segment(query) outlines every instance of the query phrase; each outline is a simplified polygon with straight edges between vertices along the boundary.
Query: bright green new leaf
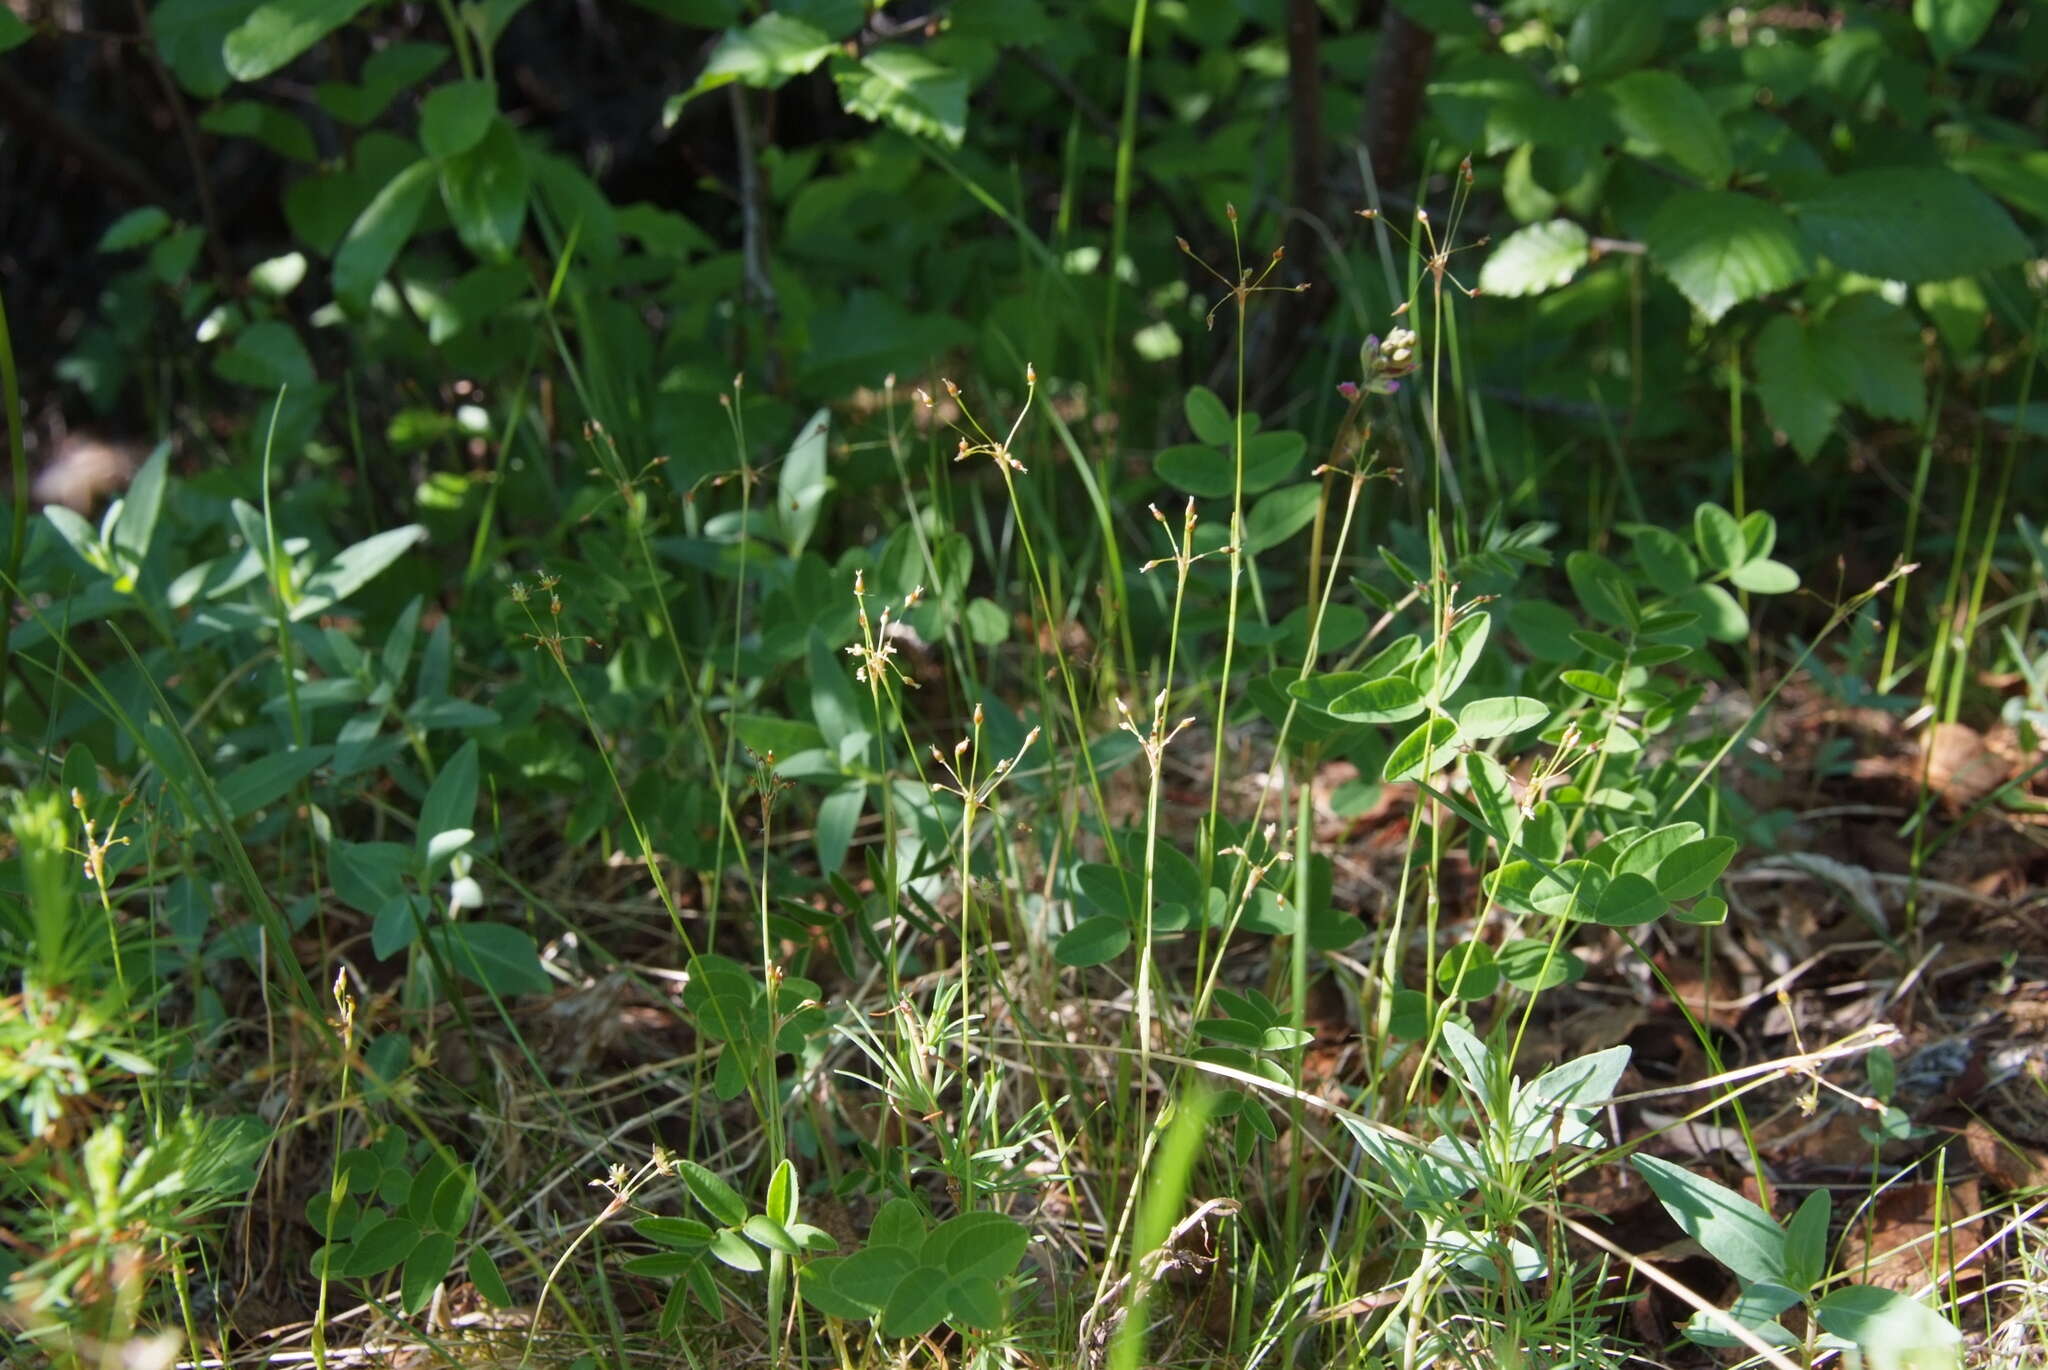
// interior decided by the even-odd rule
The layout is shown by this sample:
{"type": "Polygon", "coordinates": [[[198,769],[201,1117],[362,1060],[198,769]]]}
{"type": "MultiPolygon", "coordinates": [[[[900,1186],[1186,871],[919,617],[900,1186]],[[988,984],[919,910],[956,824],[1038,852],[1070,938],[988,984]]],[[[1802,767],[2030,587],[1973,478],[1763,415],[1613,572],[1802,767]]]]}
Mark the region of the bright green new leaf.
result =
{"type": "Polygon", "coordinates": [[[876,122],[889,124],[912,137],[929,138],[955,149],[963,143],[969,85],[966,75],[906,46],[891,45],[872,50],[856,62],[835,61],[833,75],[846,111],[876,122]]]}
{"type": "Polygon", "coordinates": [[[1542,293],[1566,285],[1590,258],[1590,237],[1582,227],[1568,220],[1556,219],[1519,228],[1496,246],[1480,270],[1479,285],[1487,295],[1515,297],[1542,293]]]}
{"type": "Polygon", "coordinates": [[[242,23],[226,35],[221,50],[227,73],[239,81],[253,81],[279,70],[365,8],[369,0],[268,0],[255,8],[242,23]]]}
{"type": "Polygon", "coordinates": [[[772,12],[761,16],[745,28],[726,31],[695,83],[681,95],[671,98],[664,107],[664,124],[673,124],[684,104],[703,93],[734,82],[761,88],[773,88],[796,76],[810,72],[837,50],[837,44],[823,31],[790,15],[772,12]]]}
{"type": "Polygon", "coordinates": [[[1484,740],[1514,734],[1538,725],[1549,716],[1550,708],[1541,700],[1526,696],[1503,696],[1472,701],[1459,711],[1458,730],[1467,739],[1484,740]]]}
{"type": "Polygon", "coordinates": [[[1436,716],[1426,720],[1407,735],[1393,750],[1385,763],[1383,778],[1388,782],[1426,779],[1447,764],[1458,751],[1459,739],[1456,722],[1446,717],[1436,716]]]}

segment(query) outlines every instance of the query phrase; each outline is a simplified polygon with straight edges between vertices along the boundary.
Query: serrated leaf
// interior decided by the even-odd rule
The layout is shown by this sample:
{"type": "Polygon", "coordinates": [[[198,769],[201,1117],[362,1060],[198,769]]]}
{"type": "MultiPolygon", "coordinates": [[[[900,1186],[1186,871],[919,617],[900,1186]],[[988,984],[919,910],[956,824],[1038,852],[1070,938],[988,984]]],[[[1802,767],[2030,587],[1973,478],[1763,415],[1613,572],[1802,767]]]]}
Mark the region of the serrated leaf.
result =
{"type": "Polygon", "coordinates": [[[764,13],[746,28],[728,30],[714,49],[701,74],[687,91],[669,101],[664,109],[664,124],[673,124],[683,104],[701,94],[736,81],[757,88],[773,88],[796,76],[810,72],[835,52],[838,46],[827,34],[810,24],[784,13],[764,13]]]}
{"type": "Polygon", "coordinates": [[[2024,259],[2031,248],[2005,210],[1963,175],[1943,167],[1916,166],[1867,170],[1834,176],[1790,205],[1810,244],[1840,266],[1868,276],[1913,283],[1979,275],[2024,259]]]}
{"type": "Polygon", "coordinates": [[[846,111],[875,122],[886,123],[911,136],[930,138],[954,149],[962,144],[967,111],[968,80],[965,73],[944,65],[908,46],[888,45],[870,51],[856,63],[835,63],[834,76],[846,111]]]}
{"type": "Polygon", "coordinates": [[[1810,270],[1808,251],[1796,225],[1782,210],[1756,197],[1725,191],[1682,191],[1667,198],[1645,231],[1645,245],[1653,264],[1670,279],[1710,324],[1719,321],[1735,304],[1780,290],[1805,278],[1810,270]]]}
{"type": "Polygon", "coordinates": [[[1853,404],[1871,416],[1918,423],[1925,415],[1924,347],[1918,322],[1904,310],[1874,293],[1865,292],[1842,299],[1809,332],[1817,363],[1835,399],[1853,404]]]}
{"type": "Polygon", "coordinates": [[[1638,70],[1609,81],[1604,89],[1613,97],[1615,119],[1632,141],[1664,156],[1712,188],[1725,184],[1734,170],[1733,152],[1713,110],[1695,89],[1677,74],[1662,70],[1638,70]]]}
{"type": "Polygon", "coordinates": [[[1479,286],[1486,294],[1510,297],[1538,294],[1566,285],[1590,258],[1590,238],[1584,229],[1572,221],[1556,219],[1519,228],[1494,248],[1480,271],[1479,286]]]}

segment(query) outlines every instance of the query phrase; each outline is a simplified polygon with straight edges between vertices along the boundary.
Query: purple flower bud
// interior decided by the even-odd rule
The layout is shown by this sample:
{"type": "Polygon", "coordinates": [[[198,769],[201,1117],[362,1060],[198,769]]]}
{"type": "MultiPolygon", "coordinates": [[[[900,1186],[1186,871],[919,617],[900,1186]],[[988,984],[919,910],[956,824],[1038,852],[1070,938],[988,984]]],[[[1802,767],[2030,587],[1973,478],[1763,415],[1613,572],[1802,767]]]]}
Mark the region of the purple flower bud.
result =
{"type": "Polygon", "coordinates": [[[1356,383],[1349,381],[1340,382],[1337,388],[1339,394],[1348,401],[1357,399],[1360,389],[1356,383]]]}

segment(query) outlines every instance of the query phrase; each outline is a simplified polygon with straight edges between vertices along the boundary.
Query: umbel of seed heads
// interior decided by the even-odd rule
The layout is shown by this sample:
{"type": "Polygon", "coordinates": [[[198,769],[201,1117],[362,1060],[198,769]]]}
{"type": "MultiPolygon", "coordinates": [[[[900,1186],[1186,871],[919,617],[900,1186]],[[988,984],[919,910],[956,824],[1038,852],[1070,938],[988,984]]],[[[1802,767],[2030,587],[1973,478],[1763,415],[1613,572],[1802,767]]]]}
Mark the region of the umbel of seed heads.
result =
{"type": "MultiPolygon", "coordinates": [[[[960,433],[955,462],[979,455],[989,456],[1001,470],[1023,473],[1028,469],[1012,452],[1012,445],[1035,398],[1036,377],[1034,364],[1026,363],[1027,396],[1024,403],[1007,434],[999,440],[980,424],[968,408],[959,386],[948,378],[942,378],[942,384],[972,430],[972,434],[955,428],[960,433]]],[[[927,410],[934,410],[934,402],[928,392],[920,388],[913,393],[927,410]]]]}
{"type": "Polygon", "coordinates": [[[1169,521],[1156,504],[1147,505],[1152,515],[1165,529],[1173,554],[1168,557],[1154,559],[1143,564],[1140,569],[1142,574],[1164,564],[1175,564],[1183,576],[1193,563],[1207,556],[1216,555],[1227,556],[1236,553],[1237,547],[1228,545],[1197,553],[1193,552],[1192,539],[1198,521],[1194,499],[1190,496],[1186,506],[1181,536],[1176,540],[1169,521]]]}
{"type": "MultiPolygon", "coordinates": [[[[856,570],[854,592],[856,597],[862,641],[846,646],[845,652],[861,661],[855,672],[856,681],[874,686],[880,685],[892,677],[914,689],[919,683],[910,678],[894,660],[895,645],[890,633],[892,610],[886,606],[881,612],[878,631],[871,625],[865,606],[864,571],[856,570]]],[[[899,617],[919,605],[925,589],[920,584],[912,590],[900,607],[899,617]]]]}
{"type": "Polygon", "coordinates": [[[593,650],[603,650],[597,639],[585,635],[565,634],[561,632],[562,601],[557,589],[561,579],[542,568],[536,571],[538,592],[547,594],[550,626],[543,630],[528,603],[532,593],[524,583],[515,581],[510,587],[511,599],[525,610],[536,631],[521,635],[538,649],[546,649],[560,668],[566,664],[565,644],[578,641],[593,650]]]}
{"type": "MultiPolygon", "coordinates": [[[[1215,302],[1205,316],[1205,328],[1213,329],[1215,317],[1225,303],[1235,301],[1239,306],[1241,317],[1251,294],[1263,291],[1298,294],[1307,292],[1311,286],[1306,282],[1286,286],[1266,285],[1266,280],[1282,261],[1285,254],[1285,246],[1276,247],[1255,277],[1251,268],[1245,267],[1239,258],[1235,281],[1198,256],[1184,237],[1176,236],[1175,242],[1181,252],[1224,286],[1227,293],[1215,302]]],[[[1226,203],[1226,215],[1232,226],[1233,244],[1235,248],[1238,216],[1233,204],[1226,203]]]]}
{"type": "MultiPolygon", "coordinates": [[[[934,783],[932,788],[947,791],[978,807],[984,805],[1002,780],[1012,772],[1040,735],[1041,729],[1033,726],[1014,756],[999,760],[987,777],[976,783],[963,776],[956,767],[970,749],[970,739],[962,738],[955,745],[950,759],[935,745],[930,748],[931,757],[945,772],[952,783],[934,783]]],[[[984,722],[984,711],[978,702],[973,713],[973,726],[977,736],[984,722]]]]}
{"type": "Polygon", "coordinates": [[[1141,732],[1135,724],[1129,706],[1119,697],[1115,702],[1121,717],[1119,727],[1137,739],[1148,760],[1152,772],[1157,775],[1165,749],[1179,733],[1196,721],[1192,717],[1184,718],[1168,729],[1165,721],[1166,689],[1161,689],[1153,700],[1153,713],[1149,731],[1141,732]]]}

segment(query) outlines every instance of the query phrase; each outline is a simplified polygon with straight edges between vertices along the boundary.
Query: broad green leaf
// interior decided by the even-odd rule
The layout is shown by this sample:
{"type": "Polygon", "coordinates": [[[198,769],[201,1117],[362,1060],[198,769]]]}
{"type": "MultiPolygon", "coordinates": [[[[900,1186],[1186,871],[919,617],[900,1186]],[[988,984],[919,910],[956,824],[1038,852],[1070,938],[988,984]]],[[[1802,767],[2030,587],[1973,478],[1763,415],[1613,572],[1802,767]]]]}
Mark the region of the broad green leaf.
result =
{"type": "Polygon", "coordinates": [[[1383,779],[1389,782],[1426,779],[1447,764],[1456,753],[1459,745],[1457,725],[1448,717],[1436,716],[1425,720],[1396,745],[1384,766],[1383,779]]]}
{"type": "Polygon", "coordinates": [[[1013,1218],[996,1212],[982,1211],[958,1215],[934,1228],[924,1241],[919,1258],[922,1265],[944,1269],[954,1278],[978,1277],[1001,1278],[1013,1272],[1029,1244],[1029,1231],[1013,1218]]]}
{"type": "Polygon", "coordinates": [[[1787,1222],[1786,1271],[1789,1288],[1801,1291],[1808,1290],[1826,1274],[1831,1203],[1830,1191],[1824,1186],[1812,1190],[1787,1222]]]}
{"type": "Polygon", "coordinates": [[[922,1265],[902,1279],[893,1292],[877,1320],[877,1329],[885,1338],[899,1339],[922,1337],[948,1316],[951,1306],[950,1281],[944,1270],[922,1265]]]}
{"type": "Polygon", "coordinates": [[[1613,98],[1615,119],[1632,141],[1654,154],[1661,154],[1712,188],[1726,184],[1734,169],[1733,152],[1713,110],[1692,86],[1674,72],[1653,69],[1630,72],[1607,83],[1605,89],[1613,98]]]}
{"type": "Polygon", "coordinates": [[[1791,315],[1777,315],[1766,324],[1757,337],[1752,360],[1757,377],[1756,386],[1766,416],[1804,461],[1810,461],[1833,431],[1841,408],[1834,380],[1818,352],[1807,326],[1791,315]]]}
{"type": "Polygon", "coordinates": [[[1315,481],[1272,490],[1260,498],[1245,519],[1245,551],[1250,555],[1261,553],[1279,545],[1308,525],[1314,518],[1322,500],[1322,486],[1315,481]]]}
{"type": "Polygon", "coordinates": [[[833,872],[842,869],[866,801],[867,784],[860,780],[850,780],[831,791],[820,802],[814,833],[814,842],[822,872],[833,872]]]}
{"type": "Polygon", "coordinates": [[[10,8],[0,7],[0,53],[5,53],[28,41],[34,31],[10,8]]]}
{"type": "Polygon", "coordinates": [[[700,94],[736,81],[753,87],[772,88],[816,68],[837,50],[837,44],[827,35],[810,24],[786,14],[767,13],[745,28],[726,31],[695,83],[684,93],[671,99],[664,107],[664,124],[673,124],[683,104],[700,94]]]}
{"type": "Polygon", "coordinates": [[[1903,1293],[1873,1287],[1852,1285],[1832,1291],[1813,1307],[1816,1319],[1827,1332],[1855,1343],[1863,1351],[1868,1370],[1954,1370],[1962,1364],[1961,1334],[1948,1319],[1903,1293]]]}
{"type": "Polygon", "coordinates": [[[363,62],[359,72],[360,85],[324,81],[315,90],[316,103],[336,118],[358,128],[367,126],[379,117],[397,94],[429,76],[449,58],[449,49],[439,43],[399,41],[376,51],[363,62]]]}
{"type": "Polygon", "coordinates": [[[430,159],[421,158],[392,177],[362,211],[335,253],[333,268],[335,296],[355,309],[366,308],[372,289],[384,278],[412,233],[435,182],[436,168],[430,159]]]}
{"type": "Polygon", "coordinates": [[[279,106],[257,101],[230,101],[214,107],[200,117],[199,127],[219,135],[252,139],[291,161],[312,162],[317,158],[316,148],[311,132],[299,118],[279,106]]]}
{"type": "MultiPolygon", "coordinates": [[[[1676,850],[1700,839],[1705,834],[1697,823],[1686,821],[1671,824],[1623,841],[1615,857],[1613,869],[1630,871],[1652,878],[1662,860],[1676,850]]],[[[1607,845],[1623,840],[1618,834],[1607,845]]]]}
{"type": "Polygon", "coordinates": [[[254,81],[279,70],[365,8],[369,0],[268,0],[256,7],[240,25],[227,34],[221,49],[227,72],[238,81],[254,81]]]}
{"type": "Polygon", "coordinates": [[[542,966],[534,939],[523,930],[502,924],[475,922],[455,922],[435,929],[433,934],[443,945],[443,953],[457,972],[503,998],[524,993],[545,993],[555,985],[542,966]]]}
{"type": "Polygon", "coordinates": [[[2026,258],[2031,248],[2006,211],[1966,177],[1944,167],[1917,166],[1875,169],[1834,176],[1790,205],[1808,240],[1818,251],[1846,269],[1877,278],[1913,283],[1979,275],[2026,258]]]}
{"type": "Polygon", "coordinates": [[[1592,921],[1611,927],[1634,927],[1654,921],[1668,906],[1668,900],[1648,878],[1642,875],[1626,871],[1613,876],[1593,908],[1592,921]]]}
{"type": "Polygon", "coordinates": [[[697,1162],[679,1159],[677,1166],[687,1188],[695,1200],[721,1224],[727,1227],[735,1227],[743,1223],[748,1215],[745,1200],[721,1178],[697,1162]]]}
{"type": "Polygon", "coordinates": [[[446,831],[468,828],[474,816],[479,782],[478,742],[473,738],[466,741],[443,765],[421,805],[416,837],[418,850],[425,856],[434,838],[446,831]]]}
{"type": "Polygon", "coordinates": [[[1918,423],[1925,415],[1924,347],[1918,322],[1904,310],[1870,291],[1838,301],[1811,331],[1812,344],[1823,373],[1837,399],[1853,404],[1871,416],[1918,423]]]}
{"type": "Polygon", "coordinates": [[[1131,942],[1131,929],[1126,919],[1115,915],[1103,914],[1083,919],[1059,938],[1054,947],[1055,958],[1063,965],[1080,968],[1104,964],[1121,955],[1131,942]]]}
{"type": "Polygon", "coordinates": [[[257,7],[259,0],[160,0],[150,11],[149,23],[158,54],[187,92],[202,99],[212,99],[225,91],[232,81],[223,54],[224,41],[257,7]]]}
{"type": "Polygon", "coordinates": [[[387,1216],[384,1220],[364,1230],[349,1243],[346,1257],[340,1265],[339,1273],[350,1278],[367,1278],[382,1274],[404,1262],[421,1240],[421,1232],[417,1224],[406,1218],[387,1216]]]}
{"type": "Polygon", "coordinates": [[[218,797],[232,817],[242,818],[280,799],[332,757],[335,748],[324,744],[277,752],[240,767],[220,781],[217,787],[218,797]]]}
{"type": "Polygon", "coordinates": [[[965,73],[939,63],[912,47],[892,44],[871,50],[857,62],[834,61],[834,76],[846,111],[869,120],[888,124],[913,137],[929,138],[955,149],[963,143],[969,83],[965,73]]]}
{"type": "Polygon", "coordinates": [[[147,245],[162,236],[172,225],[172,221],[165,211],[155,206],[146,206],[125,213],[105,230],[96,246],[101,253],[123,251],[147,245]]]}
{"type": "Polygon", "coordinates": [[[800,1255],[804,1249],[788,1232],[783,1225],[764,1214],[756,1214],[748,1217],[741,1229],[746,1237],[765,1249],[785,1255],[800,1255]]]}
{"type": "Polygon", "coordinates": [[[1568,918],[1578,921],[1592,921],[1609,884],[1608,873],[1585,859],[1560,862],[1538,879],[1529,897],[1530,905],[1538,912],[1547,916],[1568,918]]]}
{"type": "Polygon", "coordinates": [[[314,367],[307,350],[291,325],[280,320],[266,320],[254,323],[237,334],[229,347],[214,359],[214,371],[225,381],[272,393],[284,385],[300,390],[314,384],[314,367]]]}
{"type": "Polygon", "coordinates": [[[1567,220],[1558,219],[1519,228],[1495,247],[1480,270],[1479,286],[1486,294],[1511,297],[1539,294],[1566,285],[1590,258],[1590,237],[1582,227],[1567,220]]]}
{"type": "Polygon", "coordinates": [[[1641,622],[1640,607],[1626,575],[1611,561],[1597,553],[1577,550],[1566,558],[1567,576],[1581,605],[1592,617],[1611,626],[1634,631],[1641,622]]]}
{"type": "Polygon", "coordinates": [[[472,253],[488,262],[507,261],[517,250],[528,207],[531,185],[527,165],[516,135],[507,121],[494,117],[481,139],[460,153],[448,155],[441,164],[440,183],[443,200],[459,237],[472,253]]]}
{"type": "Polygon", "coordinates": [[[2000,0],[1914,0],[1912,8],[1914,23],[1926,37],[1930,49],[1938,62],[1944,63],[1976,46],[2000,8],[2000,0]]]}
{"type": "Polygon", "coordinates": [[[799,1267],[798,1286],[801,1296],[815,1308],[826,1316],[855,1322],[873,1315],[875,1308],[851,1300],[836,1288],[835,1276],[848,1257],[824,1257],[806,1262],[799,1267]]]}
{"type": "Polygon", "coordinates": [[[632,1225],[638,1234],[661,1245],[680,1250],[693,1252],[702,1250],[712,1240],[714,1229],[694,1219],[675,1217],[651,1217],[635,1220],[632,1225]]]}
{"type": "Polygon", "coordinates": [[[1671,280],[1709,323],[1718,322],[1734,304],[1778,291],[1805,278],[1810,269],[1807,250],[1796,225],[1781,209],[1752,195],[1718,191],[1682,191],[1667,198],[1645,231],[1645,244],[1653,264],[1671,280]]]}
{"type": "Polygon", "coordinates": [[[153,542],[168,482],[169,444],[167,440],[158,445],[135,474],[120,502],[121,514],[114,523],[108,539],[112,546],[127,553],[138,562],[147,557],[153,542]]]}
{"type": "Polygon", "coordinates": [[[1675,534],[1661,527],[1645,526],[1631,532],[1637,562],[1656,589],[1666,594],[1681,594],[1697,581],[1699,567],[1691,549],[1675,534]]]}
{"type": "Polygon", "coordinates": [[[1453,626],[1435,656],[1436,666],[1433,670],[1428,664],[1418,667],[1416,674],[1417,683],[1423,687],[1432,701],[1442,701],[1452,696],[1468,677],[1482,656],[1490,634],[1491,616],[1480,612],[1468,615],[1453,626]]]}
{"type": "Polygon", "coordinates": [[[1679,1227],[1719,1262],[1745,1281],[1785,1284],[1785,1233],[1759,1206],[1726,1187],[1659,1158],[1639,1154],[1629,1158],[1679,1227]]]}
{"type": "Polygon", "coordinates": [[[827,440],[831,411],[822,407],[812,414],[785,455],[778,487],[777,508],[784,538],[791,558],[800,557],[816,527],[829,482],[826,472],[827,440]]]}
{"type": "Polygon", "coordinates": [[[453,1237],[443,1232],[425,1234],[406,1259],[401,1284],[401,1306],[408,1315],[416,1314],[425,1306],[453,1264],[455,1245],[453,1237]]]}
{"type": "Polygon", "coordinates": [[[470,79],[443,83],[431,90],[422,102],[420,112],[420,138],[422,146],[431,157],[443,160],[458,156],[477,146],[491,129],[497,114],[498,96],[495,81],[470,79]]]}
{"type": "Polygon", "coordinates": [[[467,1261],[467,1271],[472,1284],[485,1301],[498,1308],[509,1308],[512,1302],[510,1292],[489,1251],[482,1244],[472,1248],[467,1261]]]}
{"type": "Polygon", "coordinates": [[[1655,880],[1658,890],[1666,899],[1677,900],[1692,898],[1705,893],[1719,877],[1738,849],[1735,840],[1727,837],[1710,837],[1689,843],[1666,856],[1658,865],[1655,880]]]}
{"type": "Polygon", "coordinates": [[[1526,696],[1503,696],[1472,701],[1462,707],[1458,717],[1458,731],[1467,739],[1482,740],[1511,735],[1538,725],[1550,715],[1550,707],[1541,700],[1526,696]]]}
{"type": "Polygon", "coordinates": [[[1349,722],[1379,724],[1400,722],[1418,716],[1425,707],[1422,689],[1406,676],[1389,676],[1367,681],[1330,700],[1324,709],[1332,716],[1349,722]]]}
{"type": "Polygon", "coordinates": [[[746,1274],[760,1271],[764,1264],[756,1247],[743,1238],[737,1230],[727,1229],[717,1232],[707,1250],[713,1258],[733,1269],[746,1274]]]}
{"type": "Polygon", "coordinates": [[[1800,583],[1797,573],[1783,563],[1767,558],[1760,558],[1746,563],[1730,575],[1730,582],[1738,587],[1758,594],[1785,594],[1797,589],[1800,583]]]}
{"type": "Polygon", "coordinates": [[[1553,950],[1547,941],[1535,939],[1518,939],[1504,945],[1497,954],[1496,962],[1505,978],[1518,988],[1531,993],[1572,983],[1585,973],[1585,963],[1574,954],[1561,948],[1553,950]]]}
{"type": "Polygon", "coordinates": [[[875,1313],[885,1306],[899,1285],[918,1267],[917,1252],[894,1244],[871,1243],[848,1256],[834,1269],[831,1282],[835,1292],[875,1313]]]}
{"type": "Polygon", "coordinates": [[[786,1228],[797,1220],[799,1203],[798,1193],[799,1187],[794,1161],[785,1156],[777,1165],[770,1178],[764,1212],[772,1221],[786,1228]]]}
{"type": "Polygon", "coordinates": [[[1746,559],[1746,545],[1738,522],[1734,516],[1717,504],[1706,502],[1696,508],[1694,519],[1695,541],[1707,566],[1715,571],[1731,571],[1746,559]]]}
{"type": "Polygon", "coordinates": [[[1665,16],[1661,6],[1634,0],[1593,0],[1577,12],[1567,36],[1566,53],[1583,80],[1597,80],[1642,65],[1657,54],[1665,16]]]}
{"type": "Polygon", "coordinates": [[[1222,399],[1206,387],[1198,385],[1189,389],[1184,400],[1184,412],[1191,431],[1200,442],[1215,447],[1227,447],[1235,442],[1235,424],[1222,399]]]}
{"type": "Polygon", "coordinates": [[[365,584],[380,574],[427,535],[424,526],[412,524],[378,533],[343,550],[306,580],[290,610],[290,619],[297,621],[312,616],[346,600],[365,584]]]}
{"type": "Polygon", "coordinates": [[[1492,948],[1486,942],[1466,941],[1447,948],[1437,966],[1437,983],[1447,997],[1471,1001],[1486,998],[1498,989],[1502,976],[1492,948]]]}

